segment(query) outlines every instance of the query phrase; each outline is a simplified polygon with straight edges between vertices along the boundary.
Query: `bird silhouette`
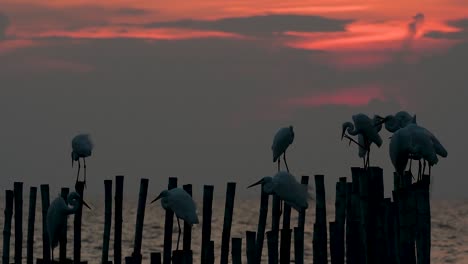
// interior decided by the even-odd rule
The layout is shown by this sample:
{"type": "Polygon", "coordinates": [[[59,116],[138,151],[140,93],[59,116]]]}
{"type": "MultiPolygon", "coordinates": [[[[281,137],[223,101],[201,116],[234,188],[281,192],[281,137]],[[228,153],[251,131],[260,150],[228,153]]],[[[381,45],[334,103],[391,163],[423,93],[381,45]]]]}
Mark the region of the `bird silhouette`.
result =
{"type": "Polygon", "coordinates": [[[370,153],[370,147],[372,143],[376,144],[379,148],[382,144],[382,139],[379,134],[379,133],[382,128],[382,124],[384,121],[377,116],[372,119],[364,114],[360,113],[352,116],[353,122],[347,122],[343,123],[342,128],[342,134],[341,139],[346,138],[350,140],[350,143],[353,142],[359,146],[359,155],[364,161],[364,168],[369,167],[370,153]],[[358,135],[358,141],[355,140],[348,135],[354,136],[358,135]],[[349,135],[345,134],[348,133],[349,135]]]}
{"type": "Polygon", "coordinates": [[[166,210],[172,210],[175,214],[177,219],[179,231],[177,245],[177,249],[178,251],[181,232],[181,229],[179,219],[180,218],[186,222],[191,225],[200,223],[197,216],[196,207],[195,203],[190,195],[184,190],[180,188],[174,188],[170,190],[165,190],[160,193],[151,203],[161,199],[161,203],[162,207],[166,210]]]}
{"type": "Polygon", "coordinates": [[[407,112],[405,111],[400,111],[393,115],[388,115],[384,118],[380,116],[375,116],[383,123],[385,123],[385,126],[386,130],[392,133],[396,132],[397,130],[406,126],[410,124],[417,124],[416,119],[416,115],[412,116],[407,112]]]}
{"type": "Polygon", "coordinates": [[[90,156],[91,156],[93,148],[93,144],[88,134],[79,134],[72,139],[72,150],[71,154],[72,162],[72,168],[75,161],[78,161],[78,170],[76,179],[76,183],[78,183],[81,166],[80,159],[81,158],[83,159],[84,167],[84,184],[86,187],[86,158],[90,156]]]}
{"type": "Polygon", "coordinates": [[[280,171],[280,156],[283,155],[283,159],[286,167],[286,169],[289,173],[289,170],[286,159],[286,151],[289,146],[289,145],[293,143],[295,134],[294,133],[293,128],[294,127],[290,126],[288,127],[284,127],[278,130],[274,137],[272,147],[271,146],[273,153],[273,162],[277,162],[278,164],[278,171],[280,171]]]}
{"type": "Polygon", "coordinates": [[[261,184],[264,192],[268,194],[272,194],[276,195],[287,204],[299,212],[304,209],[308,208],[308,199],[311,198],[307,190],[307,186],[302,184],[298,182],[294,176],[288,172],[284,171],[279,171],[281,172],[276,173],[273,177],[269,176],[264,177],[260,180],[258,182],[254,183],[247,187],[248,188],[261,184]]]}
{"type": "Polygon", "coordinates": [[[54,259],[53,254],[55,246],[57,248],[60,238],[64,235],[64,231],[66,228],[66,222],[68,215],[76,213],[82,203],[90,209],[88,205],[82,200],[79,194],[75,192],[68,193],[67,202],[60,195],[52,201],[48,209],[46,219],[47,223],[47,233],[49,237],[50,244],[52,253],[52,260],[54,259]],[[67,203],[72,206],[70,208],[67,203]]]}
{"type": "Polygon", "coordinates": [[[405,170],[409,159],[424,160],[424,167],[418,171],[418,180],[421,180],[422,175],[425,173],[426,161],[429,166],[429,176],[431,173],[431,167],[438,163],[438,156],[447,157],[448,153],[447,151],[436,137],[427,129],[416,124],[413,123],[397,130],[392,136],[389,148],[390,157],[397,173],[403,175],[404,170],[405,170]]]}

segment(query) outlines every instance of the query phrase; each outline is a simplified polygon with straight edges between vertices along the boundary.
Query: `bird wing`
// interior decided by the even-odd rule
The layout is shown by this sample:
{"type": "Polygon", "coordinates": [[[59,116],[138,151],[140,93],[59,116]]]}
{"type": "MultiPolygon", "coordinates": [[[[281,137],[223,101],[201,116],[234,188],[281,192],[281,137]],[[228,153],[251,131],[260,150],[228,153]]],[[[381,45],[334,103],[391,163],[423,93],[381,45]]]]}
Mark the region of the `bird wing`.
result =
{"type": "Polygon", "coordinates": [[[448,156],[448,152],[447,151],[437,138],[436,139],[435,135],[428,130],[424,128],[423,127],[424,131],[431,140],[433,144],[433,146],[437,155],[444,157],[444,158],[448,156]]]}
{"type": "Polygon", "coordinates": [[[408,128],[403,128],[396,131],[393,135],[390,142],[389,147],[389,152],[392,163],[397,173],[401,175],[404,171],[408,162],[409,154],[410,136],[408,128]]]}
{"type": "Polygon", "coordinates": [[[274,192],[277,195],[288,204],[294,208],[299,211],[303,208],[308,208],[308,200],[309,196],[307,190],[307,186],[299,183],[294,176],[287,172],[279,172],[274,178],[275,183],[274,192]]]}
{"type": "Polygon", "coordinates": [[[353,116],[353,120],[355,124],[356,128],[360,134],[363,134],[370,142],[375,143],[379,148],[382,144],[382,140],[378,132],[378,128],[376,128],[374,124],[374,120],[370,119],[367,115],[363,114],[358,114],[353,116]]]}
{"type": "Polygon", "coordinates": [[[198,224],[199,222],[198,217],[196,211],[196,206],[191,196],[187,192],[180,188],[174,188],[169,191],[170,193],[168,199],[168,207],[175,213],[177,217],[191,224],[198,224]]]}
{"type": "Polygon", "coordinates": [[[59,240],[63,233],[65,226],[65,222],[67,215],[63,213],[67,206],[63,198],[60,196],[53,200],[48,209],[46,220],[47,222],[47,233],[49,236],[50,245],[54,248],[58,245],[59,240]]]}
{"type": "Polygon", "coordinates": [[[276,162],[279,157],[285,152],[289,145],[293,142],[294,136],[291,132],[291,130],[289,127],[285,127],[278,130],[274,137],[272,146],[273,156],[273,162],[276,162]]]}

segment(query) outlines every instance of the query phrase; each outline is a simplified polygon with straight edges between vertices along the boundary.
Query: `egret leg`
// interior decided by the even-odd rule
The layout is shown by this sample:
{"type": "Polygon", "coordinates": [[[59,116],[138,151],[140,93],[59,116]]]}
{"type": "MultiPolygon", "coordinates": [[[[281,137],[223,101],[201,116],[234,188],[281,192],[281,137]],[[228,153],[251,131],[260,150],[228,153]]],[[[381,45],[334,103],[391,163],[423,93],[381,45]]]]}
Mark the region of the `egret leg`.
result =
{"type": "Polygon", "coordinates": [[[418,180],[418,181],[422,180],[422,176],[424,175],[426,167],[426,160],[424,160],[423,165],[423,170],[421,175],[419,179],[418,180]]]}
{"type": "Polygon", "coordinates": [[[181,230],[179,218],[177,216],[177,219],[179,231],[177,245],[177,251],[179,247],[180,238],[181,234],[181,230]]]}
{"type": "Polygon", "coordinates": [[[281,216],[283,211],[283,202],[280,198],[279,203],[280,203],[279,206],[280,204],[279,212],[279,216],[281,216]]]}
{"type": "Polygon", "coordinates": [[[76,184],[78,182],[79,178],[80,169],[81,167],[80,161],[78,158],[78,170],[76,180],[76,184]]]}
{"type": "Polygon", "coordinates": [[[283,155],[283,159],[288,173],[289,173],[289,170],[286,159],[286,150],[283,155]]]}
{"type": "Polygon", "coordinates": [[[422,169],[421,171],[421,160],[417,161],[419,162],[418,176],[418,179],[420,177],[422,169]]]}
{"type": "Polygon", "coordinates": [[[411,172],[412,164],[412,158],[410,158],[409,169],[410,173],[411,172]]]}
{"type": "Polygon", "coordinates": [[[83,156],[84,166],[84,186],[86,189],[86,161],[84,157],[83,156]]]}
{"type": "MultiPolygon", "coordinates": [[[[429,165],[428,168],[429,172],[429,176],[431,176],[431,167],[433,166],[429,165]]],[[[432,178],[431,181],[432,183],[432,178]]]]}
{"type": "Polygon", "coordinates": [[[280,159],[278,159],[277,163],[278,169],[278,173],[280,170],[280,159]]]}

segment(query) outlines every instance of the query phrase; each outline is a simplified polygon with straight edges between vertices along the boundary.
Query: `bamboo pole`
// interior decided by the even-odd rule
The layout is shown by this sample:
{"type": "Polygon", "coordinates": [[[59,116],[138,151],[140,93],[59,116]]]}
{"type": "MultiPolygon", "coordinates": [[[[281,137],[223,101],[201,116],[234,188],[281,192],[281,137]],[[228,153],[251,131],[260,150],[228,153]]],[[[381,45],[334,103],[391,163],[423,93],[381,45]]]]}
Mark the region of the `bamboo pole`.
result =
{"type": "Polygon", "coordinates": [[[260,208],[258,225],[257,229],[256,248],[256,264],[260,264],[261,262],[263,247],[264,238],[266,226],[266,222],[268,213],[268,208],[269,196],[268,194],[264,192],[263,188],[261,188],[261,197],[260,208]]]}
{"type": "Polygon", "coordinates": [[[236,183],[234,182],[228,182],[227,185],[225,209],[223,228],[222,234],[221,251],[220,264],[227,264],[229,256],[229,246],[231,229],[232,223],[234,204],[235,197],[236,183]]]}
{"type": "Polygon", "coordinates": [[[313,246],[314,264],[318,264],[327,263],[328,259],[327,246],[327,232],[326,209],[325,191],[324,182],[324,175],[315,175],[316,197],[316,221],[314,225],[313,246]]]}
{"type": "Polygon", "coordinates": [[[102,256],[101,263],[108,263],[109,244],[110,240],[111,225],[112,217],[112,180],[104,180],[105,198],[105,205],[104,224],[103,241],[102,252],[102,256]]]}
{"type": "Polygon", "coordinates": [[[159,252],[154,252],[150,254],[150,263],[153,264],[161,264],[161,253],[159,252]]]}
{"type": "Polygon", "coordinates": [[[47,213],[49,206],[50,202],[49,193],[49,185],[43,183],[40,187],[41,191],[42,211],[42,225],[43,253],[43,258],[42,260],[47,263],[51,262],[50,261],[50,257],[51,251],[48,233],[47,230],[47,213]]]}
{"type": "Polygon", "coordinates": [[[417,213],[418,211],[417,220],[418,231],[417,234],[417,264],[425,264],[430,263],[431,239],[431,220],[429,188],[430,184],[430,175],[423,175],[422,182],[418,185],[419,189],[417,195],[417,213]]]}
{"type": "Polygon", "coordinates": [[[336,231],[337,227],[336,222],[329,222],[329,226],[330,244],[330,255],[331,263],[334,264],[340,263],[339,260],[337,250],[338,252],[337,243],[337,235],[336,231]]]}
{"type": "Polygon", "coordinates": [[[122,234],[123,212],[123,196],[124,180],[124,176],[119,175],[115,177],[116,181],[115,196],[114,201],[115,201],[114,230],[114,264],[121,264],[122,260],[122,234]]]}
{"type": "Polygon", "coordinates": [[[271,264],[278,264],[278,233],[273,231],[269,231],[267,232],[266,233],[267,237],[268,255],[268,263],[271,264]]]}
{"type": "Polygon", "coordinates": [[[201,257],[201,263],[208,263],[207,255],[208,253],[211,235],[212,208],[213,196],[214,186],[210,185],[205,185],[203,195],[203,211],[202,234],[201,257]]]}
{"type": "Polygon", "coordinates": [[[232,248],[231,252],[232,264],[241,264],[242,262],[242,238],[234,238],[234,236],[231,240],[232,248]]]}
{"type": "Polygon", "coordinates": [[[132,255],[132,257],[134,264],[140,264],[142,259],[141,250],[142,241],[142,237],[144,222],[145,210],[147,197],[147,193],[149,180],[143,177],[140,181],[140,188],[138,204],[136,222],[134,248],[132,255]]]}
{"type": "Polygon", "coordinates": [[[16,264],[22,264],[22,251],[23,233],[22,229],[23,223],[23,218],[22,220],[23,212],[23,182],[14,182],[14,202],[15,212],[14,216],[15,222],[15,254],[14,259],[16,264]]]}
{"type": "MultiPolygon", "coordinates": [[[[173,216],[174,214],[172,210],[166,210],[165,213],[165,222],[164,241],[163,262],[163,264],[170,264],[171,260],[172,250],[172,240],[173,220],[173,216]]],[[[169,177],[168,188],[168,190],[170,190],[177,187],[177,178],[175,177],[169,177]]]]}
{"type": "Polygon", "coordinates": [[[4,215],[5,215],[4,219],[3,240],[3,248],[2,263],[5,264],[9,264],[10,252],[10,245],[11,229],[11,225],[13,213],[14,196],[14,192],[11,190],[6,190],[5,193],[5,206],[4,215]]]}
{"type": "MultiPolygon", "coordinates": [[[[281,233],[280,250],[280,264],[285,264],[290,263],[291,240],[292,231],[290,228],[286,229],[283,226],[283,229],[281,229],[281,233]]],[[[290,206],[289,208],[289,214],[290,212],[290,206]]]]}
{"type": "Polygon", "coordinates": [[[28,223],[27,244],[27,264],[33,264],[34,262],[34,229],[35,219],[36,203],[37,191],[37,187],[30,187],[29,206],[28,223]]]}
{"type": "MultiPolygon", "coordinates": [[[[66,263],[64,262],[67,261],[66,257],[67,237],[67,225],[68,219],[66,219],[65,222],[66,223],[63,228],[62,233],[63,234],[61,238],[59,238],[60,247],[59,250],[59,259],[62,263],[66,263]]],[[[69,192],[69,188],[62,188],[61,191],[61,196],[67,204],[67,202],[69,192]]]]}
{"type": "Polygon", "coordinates": [[[280,199],[277,195],[273,195],[272,210],[272,218],[271,231],[275,234],[270,236],[270,240],[268,242],[269,257],[273,258],[271,261],[275,263],[278,263],[278,244],[279,236],[280,214],[280,199]]]}
{"type": "Polygon", "coordinates": [[[295,263],[298,264],[303,264],[304,262],[304,232],[303,228],[297,227],[295,227],[294,230],[294,237],[295,257],[295,263]]]}
{"type": "MultiPolygon", "coordinates": [[[[74,215],[74,263],[77,264],[81,264],[81,239],[82,217],[82,211],[83,205],[81,202],[80,205],[78,209],[74,215]]],[[[78,181],[75,186],[75,188],[77,192],[80,196],[83,201],[84,199],[84,182],[82,182],[78,181]]]]}
{"type": "Polygon", "coordinates": [[[256,247],[255,243],[256,233],[252,231],[246,231],[246,249],[247,263],[250,264],[254,264],[256,260],[256,247]]]}
{"type": "Polygon", "coordinates": [[[214,264],[215,260],[214,247],[214,242],[215,241],[211,240],[210,239],[208,247],[207,262],[209,264],[214,264]]]}
{"type": "Polygon", "coordinates": [[[346,208],[346,196],[347,188],[346,177],[341,177],[336,184],[336,188],[335,211],[335,225],[334,229],[335,233],[335,245],[336,249],[335,262],[336,263],[344,264],[345,248],[344,240],[345,230],[346,208]]]}
{"type": "MultiPolygon", "coordinates": [[[[189,263],[191,264],[193,261],[193,253],[191,249],[191,243],[192,225],[184,221],[183,242],[184,259],[185,263],[189,263]]],[[[185,184],[187,185],[183,185],[183,189],[191,196],[192,196],[192,185],[190,184],[185,184]]]]}

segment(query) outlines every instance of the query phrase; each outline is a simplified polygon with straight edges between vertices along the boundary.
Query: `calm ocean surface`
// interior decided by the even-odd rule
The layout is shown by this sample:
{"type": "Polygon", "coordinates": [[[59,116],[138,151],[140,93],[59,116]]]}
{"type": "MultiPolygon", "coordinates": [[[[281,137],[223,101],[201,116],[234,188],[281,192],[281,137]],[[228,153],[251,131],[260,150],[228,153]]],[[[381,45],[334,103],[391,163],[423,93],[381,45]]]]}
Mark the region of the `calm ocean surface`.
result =
{"type": "MultiPolygon", "coordinates": [[[[432,263],[468,263],[468,201],[433,201],[431,210],[432,216],[432,263]]],[[[93,210],[84,209],[82,235],[82,260],[91,263],[100,263],[103,234],[104,206],[102,202],[90,200],[93,210]]],[[[144,263],[149,263],[150,252],[162,252],[163,246],[163,237],[164,213],[159,202],[146,206],[142,251],[144,263]]],[[[231,237],[243,237],[243,252],[245,252],[245,230],[256,231],[258,219],[259,200],[244,200],[236,199],[231,237]]],[[[130,256],[133,248],[137,200],[124,202],[122,256],[130,256]]],[[[215,242],[215,250],[216,262],[219,262],[221,235],[224,212],[224,198],[215,198],[213,207],[212,238],[215,242]]],[[[312,263],[312,231],[315,210],[308,210],[306,217],[305,244],[305,263],[312,263]]],[[[42,215],[40,211],[40,199],[37,204],[35,231],[35,258],[42,257],[42,215]]],[[[201,224],[193,227],[192,242],[192,248],[194,252],[194,263],[200,263],[201,224]]],[[[27,214],[28,202],[25,198],[24,205],[24,212],[23,237],[24,247],[23,256],[26,256],[27,214]]],[[[69,216],[68,225],[68,256],[72,256],[72,228],[73,216],[69,216]]],[[[334,218],[334,203],[328,203],[327,208],[327,217],[329,221],[334,218]]],[[[12,224],[11,248],[10,259],[13,262],[14,234],[14,224],[12,224]]],[[[113,260],[113,222],[112,227],[109,260],[113,260]]],[[[297,224],[297,213],[293,210],[291,222],[293,226],[297,224]]],[[[175,221],[173,239],[175,248],[178,229],[175,221]]],[[[266,243],[264,243],[263,260],[266,264],[266,243]]],[[[3,230],[4,214],[0,215],[0,225],[3,230]]],[[[4,200],[2,196],[0,200],[2,211],[4,210],[4,200]]],[[[58,247],[54,253],[58,257],[58,247]]],[[[201,221],[201,208],[198,213],[201,221]]],[[[309,207],[314,208],[313,202],[309,207]]],[[[269,221],[266,228],[269,229],[269,221]]]]}

